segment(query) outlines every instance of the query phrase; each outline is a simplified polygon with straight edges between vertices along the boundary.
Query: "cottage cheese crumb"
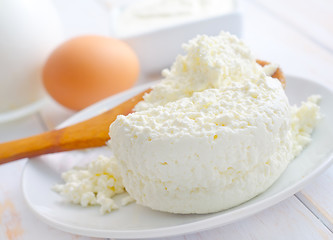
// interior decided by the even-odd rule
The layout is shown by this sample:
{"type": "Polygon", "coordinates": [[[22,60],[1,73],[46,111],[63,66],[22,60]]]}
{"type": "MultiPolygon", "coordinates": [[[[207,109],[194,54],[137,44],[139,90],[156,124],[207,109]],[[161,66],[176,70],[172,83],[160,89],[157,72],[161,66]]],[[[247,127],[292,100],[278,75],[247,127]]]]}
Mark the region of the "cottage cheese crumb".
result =
{"type": "Polygon", "coordinates": [[[311,142],[311,134],[314,128],[317,123],[322,117],[320,110],[319,103],[322,97],[318,95],[313,95],[308,97],[307,101],[302,103],[300,107],[294,106],[291,107],[291,129],[292,139],[294,139],[294,142],[292,150],[294,156],[298,156],[305,146],[311,142]]]}
{"type": "MultiPolygon", "coordinates": [[[[112,198],[116,195],[125,192],[125,191],[120,174],[119,167],[117,163],[113,157],[109,158],[104,156],[99,156],[96,160],[91,162],[87,167],[79,168],[75,168],[63,173],[62,177],[65,182],[64,184],[57,184],[52,189],[61,194],[64,198],[73,203],[86,207],[92,205],[100,205],[100,212],[103,214],[119,208],[119,207],[112,198]]],[[[131,198],[127,196],[122,199],[121,205],[125,205],[131,202],[131,198]]]]}

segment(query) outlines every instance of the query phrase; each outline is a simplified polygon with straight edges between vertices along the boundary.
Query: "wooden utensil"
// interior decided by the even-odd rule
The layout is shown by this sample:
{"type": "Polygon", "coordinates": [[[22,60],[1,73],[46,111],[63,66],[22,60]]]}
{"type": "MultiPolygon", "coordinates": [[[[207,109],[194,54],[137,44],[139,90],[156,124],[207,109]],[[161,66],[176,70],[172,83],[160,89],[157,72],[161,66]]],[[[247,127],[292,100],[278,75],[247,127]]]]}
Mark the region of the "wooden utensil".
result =
{"type": "Polygon", "coordinates": [[[1,144],[0,145],[0,164],[5,163],[19,159],[29,157],[33,157],[45,154],[94,147],[103,146],[109,138],[108,133],[110,124],[115,120],[117,116],[121,114],[125,115],[129,114],[137,103],[142,100],[144,94],[149,92],[150,88],[123,103],[99,115],[85,121],[64,128],[43,133],[38,135],[1,144]]]}
{"type": "MultiPolygon", "coordinates": [[[[1,164],[28,157],[33,157],[45,154],[59,152],[95,147],[104,146],[109,139],[108,133],[110,124],[115,120],[118,115],[125,115],[129,114],[137,103],[143,99],[143,95],[151,91],[151,89],[147,89],[146,91],[140,93],[132,98],[110,110],[107,111],[99,115],[85,121],[64,128],[43,133],[39,135],[0,144],[0,164],[1,164]]],[[[279,79],[284,88],[285,86],[285,79],[281,69],[278,68],[272,77],[279,79]]],[[[269,63],[267,62],[257,60],[258,64],[263,66],[269,63]]]]}

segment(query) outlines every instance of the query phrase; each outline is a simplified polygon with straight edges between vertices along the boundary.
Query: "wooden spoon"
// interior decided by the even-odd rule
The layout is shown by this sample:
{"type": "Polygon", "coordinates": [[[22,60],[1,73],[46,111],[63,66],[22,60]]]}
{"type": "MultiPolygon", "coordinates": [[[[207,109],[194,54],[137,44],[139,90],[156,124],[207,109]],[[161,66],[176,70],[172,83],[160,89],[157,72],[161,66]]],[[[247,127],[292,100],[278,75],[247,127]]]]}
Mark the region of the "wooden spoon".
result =
{"type": "MultiPolygon", "coordinates": [[[[110,139],[108,133],[110,124],[115,120],[118,115],[125,115],[129,114],[137,103],[143,99],[143,95],[151,91],[151,89],[147,89],[146,91],[140,93],[134,97],[119,105],[99,115],[85,121],[61,129],[49,131],[38,135],[5,143],[0,144],[0,164],[1,164],[28,157],[33,157],[45,154],[88,148],[102,146],[110,139]]],[[[271,76],[280,80],[281,84],[285,87],[285,79],[281,70],[277,69],[275,73],[271,76]]],[[[257,63],[263,66],[269,63],[268,62],[260,61],[258,59],[257,63]]]]}

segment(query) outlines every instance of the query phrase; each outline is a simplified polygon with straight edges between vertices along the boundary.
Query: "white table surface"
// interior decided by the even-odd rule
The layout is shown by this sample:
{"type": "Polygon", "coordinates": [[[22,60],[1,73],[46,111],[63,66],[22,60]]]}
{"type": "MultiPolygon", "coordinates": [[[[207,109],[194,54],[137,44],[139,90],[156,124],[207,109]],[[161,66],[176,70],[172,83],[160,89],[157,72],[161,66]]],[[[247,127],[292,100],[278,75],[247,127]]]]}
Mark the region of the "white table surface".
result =
{"type": "MultiPolygon", "coordinates": [[[[333,1],[323,0],[282,0],[278,1],[270,0],[241,0],[238,5],[243,14],[244,25],[243,32],[243,38],[251,47],[259,58],[279,63],[285,73],[304,77],[324,84],[329,88],[333,88],[333,1]]],[[[327,239],[333,239],[333,166],[298,193],[284,201],[255,215],[235,223],[212,230],[184,236],[167,238],[171,240],[186,239],[192,240],[203,239],[327,239]]],[[[94,239],[86,237],[74,235],[57,230],[43,223],[29,210],[23,199],[20,187],[20,178],[26,159],[0,166],[0,240],[19,240],[46,239],[50,240],[85,239],[94,239]]],[[[101,6],[92,0],[54,0],[64,24],[66,37],[90,33],[107,34],[107,16],[101,6]]],[[[60,106],[50,99],[43,109],[35,114],[8,123],[0,124],[0,142],[11,140],[36,134],[53,128],[61,122],[75,113],[60,106]]],[[[148,79],[143,79],[139,84],[148,79]]]]}

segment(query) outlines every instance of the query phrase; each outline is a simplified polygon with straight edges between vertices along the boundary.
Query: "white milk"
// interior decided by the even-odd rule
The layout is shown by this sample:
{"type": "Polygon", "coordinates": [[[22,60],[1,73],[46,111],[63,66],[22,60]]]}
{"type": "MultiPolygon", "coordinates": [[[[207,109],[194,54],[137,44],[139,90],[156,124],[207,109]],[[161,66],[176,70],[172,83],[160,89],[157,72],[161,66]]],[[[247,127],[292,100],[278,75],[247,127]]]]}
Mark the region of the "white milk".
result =
{"type": "Polygon", "coordinates": [[[63,38],[60,22],[55,9],[49,0],[1,0],[0,3],[0,96],[0,117],[8,113],[19,110],[26,106],[33,104],[43,97],[43,88],[41,82],[41,71],[44,63],[48,55],[63,38]]]}

